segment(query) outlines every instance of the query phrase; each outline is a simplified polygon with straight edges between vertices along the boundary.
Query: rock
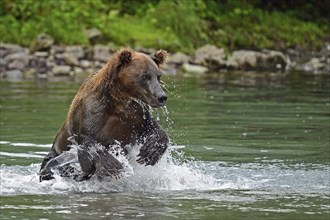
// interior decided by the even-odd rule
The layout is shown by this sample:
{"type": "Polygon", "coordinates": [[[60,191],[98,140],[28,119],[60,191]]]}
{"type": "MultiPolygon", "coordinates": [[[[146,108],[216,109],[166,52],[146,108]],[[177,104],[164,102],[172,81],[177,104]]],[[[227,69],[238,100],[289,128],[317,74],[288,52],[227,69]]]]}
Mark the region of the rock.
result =
{"type": "Polygon", "coordinates": [[[110,53],[110,48],[108,46],[102,45],[95,45],[93,49],[93,54],[94,52],[93,59],[97,61],[107,62],[111,54],[110,53]]]}
{"type": "Polygon", "coordinates": [[[292,69],[309,72],[315,74],[322,74],[322,73],[326,74],[330,74],[330,44],[326,43],[322,49],[316,53],[312,53],[314,56],[306,61],[307,62],[301,62],[297,64],[298,65],[292,67],[292,69]]]}
{"type": "Polygon", "coordinates": [[[298,51],[291,48],[289,48],[285,50],[285,54],[289,56],[291,61],[293,62],[297,62],[297,61],[301,60],[300,53],[298,51]]]}
{"type": "Polygon", "coordinates": [[[228,60],[234,61],[238,63],[238,68],[242,70],[254,70],[269,71],[280,70],[284,71],[289,61],[288,60],[282,52],[270,50],[264,50],[264,52],[253,51],[249,50],[239,50],[233,52],[231,58],[230,56],[228,60]]]}
{"type": "Polygon", "coordinates": [[[0,66],[0,79],[5,78],[6,78],[6,68],[4,66],[0,66]]]}
{"type": "Polygon", "coordinates": [[[29,61],[28,57],[27,59],[17,59],[8,64],[8,69],[13,69],[22,70],[26,67],[29,62],[29,61]]]}
{"type": "Polygon", "coordinates": [[[18,45],[12,44],[0,43],[0,58],[3,58],[9,55],[9,54],[13,54],[22,53],[27,54],[28,52],[28,50],[27,49],[22,47],[18,45]]]}
{"type": "Polygon", "coordinates": [[[8,53],[8,51],[7,51],[3,48],[0,47],[0,59],[4,58],[8,53]]]}
{"type": "Polygon", "coordinates": [[[46,60],[46,65],[48,69],[52,69],[54,67],[58,65],[52,60],[46,60]]]}
{"type": "Polygon", "coordinates": [[[55,61],[55,58],[53,54],[49,54],[51,55],[47,57],[46,60],[47,61],[55,61]]]}
{"type": "MultiPolygon", "coordinates": [[[[297,70],[319,74],[330,74],[330,44],[327,44],[318,51],[314,51],[290,49],[286,49],[286,55],[279,51],[269,50],[256,51],[250,50],[238,50],[233,52],[231,56],[226,57],[224,50],[212,45],[206,45],[198,49],[192,57],[180,52],[170,55],[168,59],[168,65],[164,67],[165,74],[175,74],[179,67],[182,66],[182,70],[193,73],[203,73],[209,71],[225,71],[229,70],[258,71],[275,71],[279,70],[283,71],[288,69],[297,70]]],[[[83,74],[87,72],[92,72],[104,66],[113,51],[114,46],[108,45],[82,46],[66,46],[52,45],[50,41],[50,50],[44,48],[49,48],[49,46],[41,47],[32,54],[30,54],[28,49],[17,45],[0,43],[0,77],[6,77],[7,73],[10,73],[10,80],[19,80],[21,77],[26,78],[31,78],[37,76],[47,77],[47,74],[62,75],[66,76],[72,74],[83,74]]],[[[155,53],[156,49],[149,49],[141,48],[137,50],[150,54],[155,53]]],[[[40,39],[47,38],[38,36],[40,39]]]]}
{"type": "Polygon", "coordinates": [[[269,70],[267,69],[274,70],[280,70],[284,71],[285,70],[288,63],[290,62],[288,57],[285,56],[282,52],[273,50],[263,50],[265,56],[263,56],[264,59],[262,64],[264,64],[264,69],[269,70]]]}
{"type": "Polygon", "coordinates": [[[22,70],[28,65],[30,60],[30,57],[27,53],[23,52],[18,52],[16,53],[7,55],[2,61],[3,65],[8,67],[8,69],[15,69],[22,70]]]}
{"type": "Polygon", "coordinates": [[[105,64],[105,62],[98,61],[94,61],[93,67],[97,69],[98,69],[102,68],[105,64]]]}
{"type": "Polygon", "coordinates": [[[48,68],[46,63],[46,59],[42,57],[38,58],[39,57],[34,57],[30,60],[29,67],[30,67],[35,69],[37,73],[42,74],[47,73],[49,69],[48,68]]]}
{"type": "Polygon", "coordinates": [[[45,58],[49,56],[49,52],[45,51],[36,51],[33,55],[37,57],[44,57],[45,58]]]}
{"type": "Polygon", "coordinates": [[[223,62],[223,66],[219,66],[223,69],[230,70],[235,70],[239,69],[239,65],[237,61],[233,59],[229,59],[223,62]]]}
{"type": "Polygon", "coordinates": [[[39,34],[34,42],[31,44],[30,49],[30,53],[34,53],[36,51],[49,51],[51,47],[54,43],[54,38],[48,34],[42,33],[43,34],[39,34]]]}
{"type": "Polygon", "coordinates": [[[329,73],[329,67],[330,63],[325,61],[328,61],[324,58],[325,59],[319,58],[313,58],[303,65],[303,69],[302,70],[309,72],[311,72],[315,74],[324,73],[329,73]]]}
{"type": "Polygon", "coordinates": [[[85,35],[88,39],[91,44],[94,44],[101,43],[105,42],[105,38],[104,38],[102,33],[99,29],[95,28],[92,28],[84,30],[84,33],[85,35]]]}
{"type": "Polygon", "coordinates": [[[89,74],[95,72],[96,69],[92,68],[88,68],[83,71],[89,74]]]}
{"type": "Polygon", "coordinates": [[[57,60],[62,60],[63,58],[63,53],[56,53],[55,55],[54,53],[54,58],[57,60]]]}
{"type": "Polygon", "coordinates": [[[212,45],[206,45],[196,50],[194,56],[194,63],[201,65],[208,66],[209,66],[209,63],[212,63],[213,65],[218,63],[221,64],[225,58],[226,56],[225,52],[223,48],[217,48],[216,46],[212,45]]]}
{"type": "Polygon", "coordinates": [[[50,50],[50,54],[54,55],[60,53],[64,53],[65,52],[65,48],[63,46],[53,45],[52,45],[50,50]]]}
{"type": "Polygon", "coordinates": [[[163,70],[165,75],[176,75],[177,73],[177,67],[178,66],[174,65],[168,64],[170,65],[166,65],[162,68],[163,70]]]}
{"type": "Polygon", "coordinates": [[[77,58],[71,54],[67,53],[64,53],[62,59],[63,57],[63,59],[65,63],[65,64],[73,66],[79,66],[80,63],[79,62],[77,58]]]}
{"type": "Polygon", "coordinates": [[[34,79],[37,74],[35,69],[33,68],[31,68],[27,70],[23,73],[25,79],[34,79]]]}
{"type": "Polygon", "coordinates": [[[71,69],[71,67],[66,65],[62,65],[58,66],[54,66],[52,70],[52,72],[55,76],[58,75],[70,75],[71,69]]]}
{"type": "Polygon", "coordinates": [[[65,61],[64,60],[64,53],[58,53],[54,55],[54,63],[56,63],[58,65],[66,65],[65,61]]]}
{"type": "Polygon", "coordinates": [[[0,67],[3,67],[5,69],[8,63],[7,63],[5,59],[1,59],[0,57],[0,67]]]}
{"type": "Polygon", "coordinates": [[[22,71],[18,70],[10,70],[5,73],[7,74],[5,74],[8,81],[18,81],[22,80],[23,75],[22,71]]]}
{"type": "Polygon", "coordinates": [[[65,48],[65,52],[70,55],[74,57],[77,60],[82,59],[84,56],[84,50],[82,46],[68,46],[65,48]]]}
{"type": "Polygon", "coordinates": [[[201,74],[207,72],[208,70],[208,68],[203,66],[190,64],[188,63],[184,63],[182,66],[183,71],[191,73],[201,74]]]}
{"type": "Polygon", "coordinates": [[[73,74],[78,75],[84,72],[82,68],[78,67],[74,67],[74,69],[72,73],[75,73],[73,74]]]}
{"type": "Polygon", "coordinates": [[[262,55],[260,52],[244,50],[238,50],[240,51],[235,51],[233,52],[231,58],[230,56],[230,60],[236,61],[238,64],[239,68],[244,70],[247,69],[256,69],[257,65],[257,61],[262,55]]]}
{"type": "Polygon", "coordinates": [[[88,60],[82,60],[81,59],[80,64],[79,66],[83,68],[87,68],[91,67],[92,63],[88,60]]]}
{"type": "Polygon", "coordinates": [[[93,59],[94,51],[94,47],[90,46],[86,46],[85,48],[84,46],[84,55],[85,55],[84,59],[91,60],[93,59]]]}
{"type": "Polygon", "coordinates": [[[40,79],[44,80],[48,78],[47,74],[37,74],[37,78],[40,79]]]}
{"type": "Polygon", "coordinates": [[[184,63],[188,63],[190,59],[191,58],[187,55],[183,53],[179,52],[178,52],[174,54],[169,56],[169,57],[167,61],[168,63],[172,63],[180,65],[184,63]]]}
{"type": "Polygon", "coordinates": [[[136,51],[150,55],[151,55],[155,54],[157,50],[153,48],[136,47],[135,49],[136,51]]]}
{"type": "Polygon", "coordinates": [[[5,62],[8,63],[14,60],[23,59],[27,59],[29,57],[27,53],[23,52],[16,52],[18,53],[13,53],[9,54],[5,57],[4,58],[5,62]]]}

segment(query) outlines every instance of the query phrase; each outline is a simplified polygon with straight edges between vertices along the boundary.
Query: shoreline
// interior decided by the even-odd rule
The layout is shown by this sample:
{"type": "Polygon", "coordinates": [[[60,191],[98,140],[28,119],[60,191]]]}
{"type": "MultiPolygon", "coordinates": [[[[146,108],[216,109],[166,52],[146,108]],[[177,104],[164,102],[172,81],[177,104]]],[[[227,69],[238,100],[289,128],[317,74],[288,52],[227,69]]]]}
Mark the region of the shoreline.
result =
{"type": "MultiPolygon", "coordinates": [[[[303,51],[288,49],[283,52],[279,51],[264,49],[260,51],[254,50],[235,50],[228,54],[223,48],[218,48],[213,45],[205,45],[195,50],[193,54],[185,54],[180,52],[170,53],[165,68],[165,74],[174,75],[182,72],[192,74],[206,74],[214,72],[258,72],[262,73],[271,72],[288,73],[294,71],[300,71],[315,75],[320,74],[329,74],[330,70],[330,44],[325,44],[323,48],[319,51],[311,51],[307,53],[303,51]]],[[[41,41],[34,44],[29,48],[14,44],[0,43],[0,79],[14,80],[39,78],[44,79],[55,77],[70,76],[74,76],[85,73],[91,73],[101,68],[116,49],[107,45],[81,46],[82,45],[66,46],[56,45],[41,41]]],[[[149,48],[133,48],[137,51],[152,55],[157,49],[149,48]]]]}

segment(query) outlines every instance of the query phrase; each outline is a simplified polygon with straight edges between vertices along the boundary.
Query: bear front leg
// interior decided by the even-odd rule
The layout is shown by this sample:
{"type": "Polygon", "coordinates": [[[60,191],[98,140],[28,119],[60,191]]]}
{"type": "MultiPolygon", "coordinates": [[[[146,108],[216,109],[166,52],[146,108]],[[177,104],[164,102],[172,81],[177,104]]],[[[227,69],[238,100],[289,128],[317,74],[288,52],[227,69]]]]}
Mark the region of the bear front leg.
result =
{"type": "Polygon", "coordinates": [[[54,178],[53,175],[54,174],[51,170],[52,167],[56,165],[57,164],[53,164],[51,160],[59,155],[52,149],[45,157],[41,165],[41,167],[39,173],[38,172],[39,177],[39,181],[42,182],[44,180],[49,180],[54,178]]]}
{"type": "Polygon", "coordinates": [[[103,150],[99,150],[97,154],[98,154],[97,158],[95,161],[95,175],[102,177],[105,176],[109,176],[119,179],[121,171],[123,170],[123,165],[103,147],[104,148],[103,150]]]}
{"type": "Polygon", "coordinates": [[[80,181],[87,180],[94,174],[95,170],[94,161],[94,157],[89,150],[91,146],[85,145],[83,145],[78,148],[78,160],[81,167],[81,169],[83,172],[83,174],[74,177],[74,178],[76,181],[80,181]]]}
{"type": "Polygon", "coordinates": [[[116,178],[119,178],[121,172],[123,168],[122,164],[114,157],[108,152],[107,148],[96,143],[93,144],[81,146],[78,150],[78,159],[84,174],[85,175],[79,176],[76,179],[77,181],[86,180],[90,178],[94,174],[100,177],[109,176],[116,178]]]}
{"type": "Polygon", "coordinates": [[[55,152],[51,151],[46,157],[43,162],[39,173],[40,177],[40,182],[44,180],[49,180],[54,178],[52,170],[57,170],[62,177],[69,177],[75,174],[75,168],[70,164],[76,162],[76,156],[72,153],[68,151],[64,151],[63,153],[59,155],[55,152]]]}
{"type": "Polygon", "coordinates": [[[139,154],[137,155],[139,158],[137,161],[138,163],[148,165],[155,165],[159,160],[165,152],[168,146],[169,140],[167,135],[163,129],[158,126],[154,128],[154,132],[148,135],[143,145],[140,150],[139,154]]]}

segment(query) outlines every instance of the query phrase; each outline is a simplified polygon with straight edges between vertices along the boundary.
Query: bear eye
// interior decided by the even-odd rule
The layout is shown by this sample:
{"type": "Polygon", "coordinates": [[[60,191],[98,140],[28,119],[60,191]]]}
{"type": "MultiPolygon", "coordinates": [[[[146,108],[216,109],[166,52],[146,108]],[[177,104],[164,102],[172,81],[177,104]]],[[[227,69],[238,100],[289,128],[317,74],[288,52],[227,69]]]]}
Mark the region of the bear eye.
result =
{"type": "Polygon", "coordinates": [[[149,75],[144,75],[143,78],[146,82],[147,81],[151,80],[151,76],[149,75]]]}

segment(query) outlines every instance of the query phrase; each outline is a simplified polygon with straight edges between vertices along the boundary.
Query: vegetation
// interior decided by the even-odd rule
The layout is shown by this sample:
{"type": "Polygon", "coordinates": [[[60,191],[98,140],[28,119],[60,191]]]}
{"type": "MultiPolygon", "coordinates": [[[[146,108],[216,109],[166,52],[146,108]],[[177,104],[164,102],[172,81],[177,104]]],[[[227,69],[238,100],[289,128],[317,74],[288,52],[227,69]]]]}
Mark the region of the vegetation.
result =
{"type": "Polygon", "coordinates": [[[101,30],[108,42],[117,45],[128,45],[132,47],[146,47],[165,48],[171,51],[178,50],[190,52],[195,48],[208,43],[229,49],[240,48],[270,48],[281,49],[291,47],[317,48],[323,45],[329,34],[329,29],[326,17],[329,13],[326,8],[330,8],[330,4],[326,1],[318,1],[313,5],[307,1],[299,1],[299,6],[288,0],[269,1],[257,0],[246,1],[242,0],[235,1],[225,0],[135,0],[41,0],[37,1],[29,0],[2,0],[0,4],[0,41],[15,43],[28,46],[39,33],[47,33],[53,36],[58,44],[89,44],[83,30],[87,28],[95,27],[101,30]]]}

